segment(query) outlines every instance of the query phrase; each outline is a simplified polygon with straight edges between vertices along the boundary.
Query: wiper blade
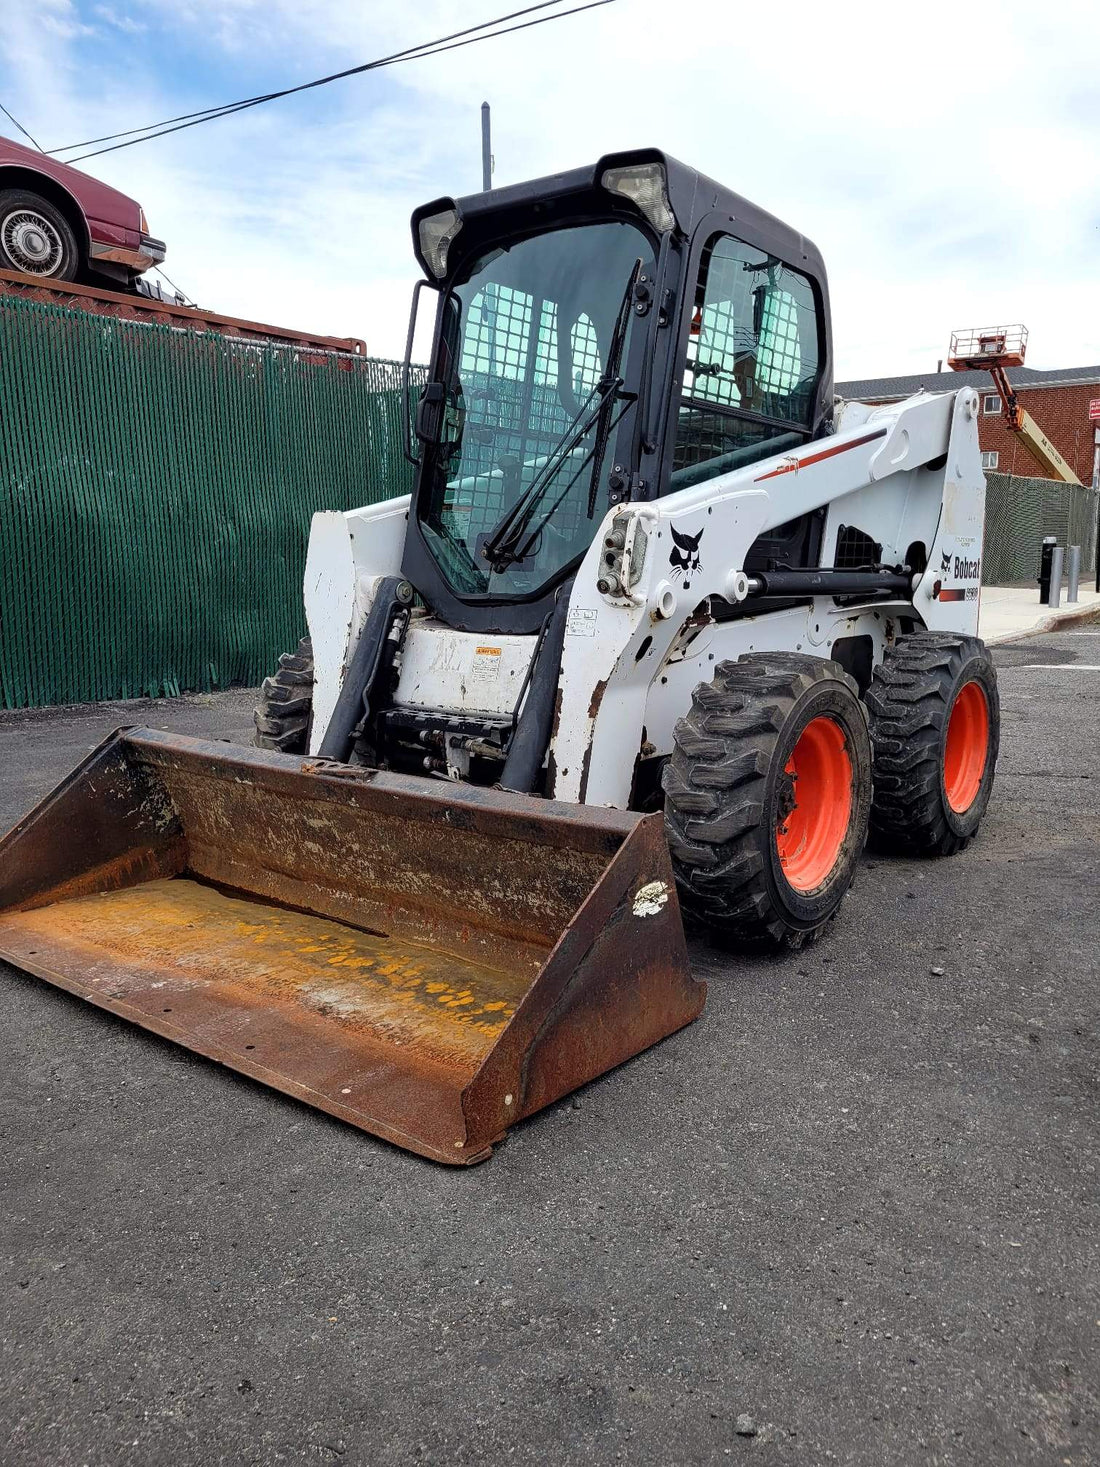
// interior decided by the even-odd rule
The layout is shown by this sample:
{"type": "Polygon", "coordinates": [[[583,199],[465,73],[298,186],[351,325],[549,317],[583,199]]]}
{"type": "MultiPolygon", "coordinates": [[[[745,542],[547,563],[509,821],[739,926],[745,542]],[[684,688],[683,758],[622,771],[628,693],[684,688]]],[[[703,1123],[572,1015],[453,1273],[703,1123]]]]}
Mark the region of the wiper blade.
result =
{"type": "Polygon", "coordinates": [[[542,468],[527,490],[506,513],[485,542],[481,553],[499,573],[526,557],[539,533],[561,504],[589,463],[593,464],[587,517],[594,515],[596,482],[611,427],[610,408],[623,386],[619,366],[629,324],[634,287],[644,262],[638,257],[629,276],[617,314],[604,373],[550,453],[542,468]],[[598,427],[595,443],[565,488],[531,531],[527,533],[533,517],[561,465],[580,445],[594,426],[598,427]]]}
{"type": "Polygon", "coordinates": [[[563,462],[579,447],[590,430],[603,405],[604,393],[621,386],[621,378],[609,384],[604,377],[591,390],[577,414],[553,447],[532,482],[505,514],[491,532],[480,553],[499,571],[506,568],[515,558],[510,550],[523,534],[528,519],[563,462]]]}
{"type": "MultiPolygon", "coordinates": [[[[521,561],[529,554],[543,528],[553,517],[589,464],[592,464],[588,509],[588,519],[594,515],[596,487],[600,466],[610,433],[620,420],[628,407],[638,399],[633,395],[628,395],[621,411],[617,418],[605,417],[597,434],[596,440],[574,475],[552,504],[532,524],[533,514],[528,515],[520,534],[527,533],[523,544],[513,551],[509,563],[521,561]]],[[[612,392],[601,404],[596,414],[597,418],[618,394],[612,392]]]]}

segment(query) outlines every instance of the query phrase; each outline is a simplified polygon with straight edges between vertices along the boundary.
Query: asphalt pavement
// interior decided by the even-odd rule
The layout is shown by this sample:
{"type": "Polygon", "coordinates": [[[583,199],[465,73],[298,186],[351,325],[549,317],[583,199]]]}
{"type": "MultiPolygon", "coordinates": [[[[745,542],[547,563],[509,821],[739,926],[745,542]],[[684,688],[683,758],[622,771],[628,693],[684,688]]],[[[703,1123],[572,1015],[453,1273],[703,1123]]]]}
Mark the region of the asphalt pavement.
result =
{"type": "MultiPolygon", "coordinates": [[[[700,1022],[515,1130],[485,1166],[453,1171],[407,1155],[0,964],[0,1461],[4,1467],[303,1463],[774,1464],[1087,1464],[1100,1460],[1100,1238],[1098,982],[1100,975],[1100,626],[998,647],[1005,727],[993,804],[978,841],[955,859],[926,864],[867,856],[838,924],[815,950],[783,960],[736,960],[700,942],[691,953],[711,992],[700,1022]]],[[[239,739],[249,732],[251,695],[236,693],[166,702],[0,715],[0,828],[14,821],[116,723],[139,722],[239,739]]]]}

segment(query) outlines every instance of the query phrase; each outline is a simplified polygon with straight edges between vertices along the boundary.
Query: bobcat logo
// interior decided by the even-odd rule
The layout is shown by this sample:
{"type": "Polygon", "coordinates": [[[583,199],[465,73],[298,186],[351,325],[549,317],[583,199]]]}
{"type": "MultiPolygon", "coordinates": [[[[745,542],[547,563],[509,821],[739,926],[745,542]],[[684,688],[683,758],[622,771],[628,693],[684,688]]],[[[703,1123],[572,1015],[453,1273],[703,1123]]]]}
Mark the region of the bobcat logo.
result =
{"type": "Polygon", "coordinates": [[[700,530],[697,535],[691,536],[678,532],[674,527],[670,527],[674,544],[669,557],[669,563],[672,568],[684,572],[684,588],[689,589],[691,576],[701,569],[699,547],[704,531],[700,530]]]}
{"type": "Polygon", "coordinates": [[[941,552],[941,574],[947,574],[950,570],[952,557],[950,552],[941,552]]]}

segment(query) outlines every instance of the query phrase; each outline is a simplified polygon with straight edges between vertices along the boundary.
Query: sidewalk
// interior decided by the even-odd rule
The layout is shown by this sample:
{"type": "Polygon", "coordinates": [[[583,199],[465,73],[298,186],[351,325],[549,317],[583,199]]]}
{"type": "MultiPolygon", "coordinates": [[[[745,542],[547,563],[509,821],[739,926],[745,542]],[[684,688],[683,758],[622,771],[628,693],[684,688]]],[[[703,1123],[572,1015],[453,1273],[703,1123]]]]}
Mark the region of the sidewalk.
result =
{"type": "Polygon", "coordinates": [[[979,634],[987,644],[994,644],[1080,622],[1100,621],[1100,594],[1093,589],[1091,575],[1088,585],[1081,583],[1078,603],[1066,605],[1064,585],[1062,605],[1054,610],[1039,603],[1037,585],[1022,587],[982,586],[979,619],[979,634]]]}

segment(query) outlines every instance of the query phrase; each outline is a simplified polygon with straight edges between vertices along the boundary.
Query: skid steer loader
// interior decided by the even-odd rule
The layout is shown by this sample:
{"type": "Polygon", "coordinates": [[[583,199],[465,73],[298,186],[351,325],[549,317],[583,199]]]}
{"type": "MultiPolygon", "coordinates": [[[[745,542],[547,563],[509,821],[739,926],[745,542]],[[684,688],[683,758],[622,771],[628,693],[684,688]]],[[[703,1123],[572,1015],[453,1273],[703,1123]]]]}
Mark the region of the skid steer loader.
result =
{"type": "Polygon", "coordinates": [[[689,972],[680,908],[735,947],[798,948],[836,914],[869,830],[894,852],[948,856],[974,835],[990,797],[998,740],[998,697],[992,662],[976,636],[984,499],[972,389],[879,406],[834,401],[828,292],[822,258],[808,239],[709,179],[652,149],[604,157],[596,166],[417,209],[411,227],[419,266],[405,368],[424,291],[436,296],[433,349],[407,440],[416,480],[410,495],[313,520],[304,585],[309,637],[265,684],[252,750],[141,729],[116,732],[0,845],[0,956],[76,994],[414,1151],[451,1163],[481,1160],[509,1126],[696,1018],[705,993],[689,972]]]}

